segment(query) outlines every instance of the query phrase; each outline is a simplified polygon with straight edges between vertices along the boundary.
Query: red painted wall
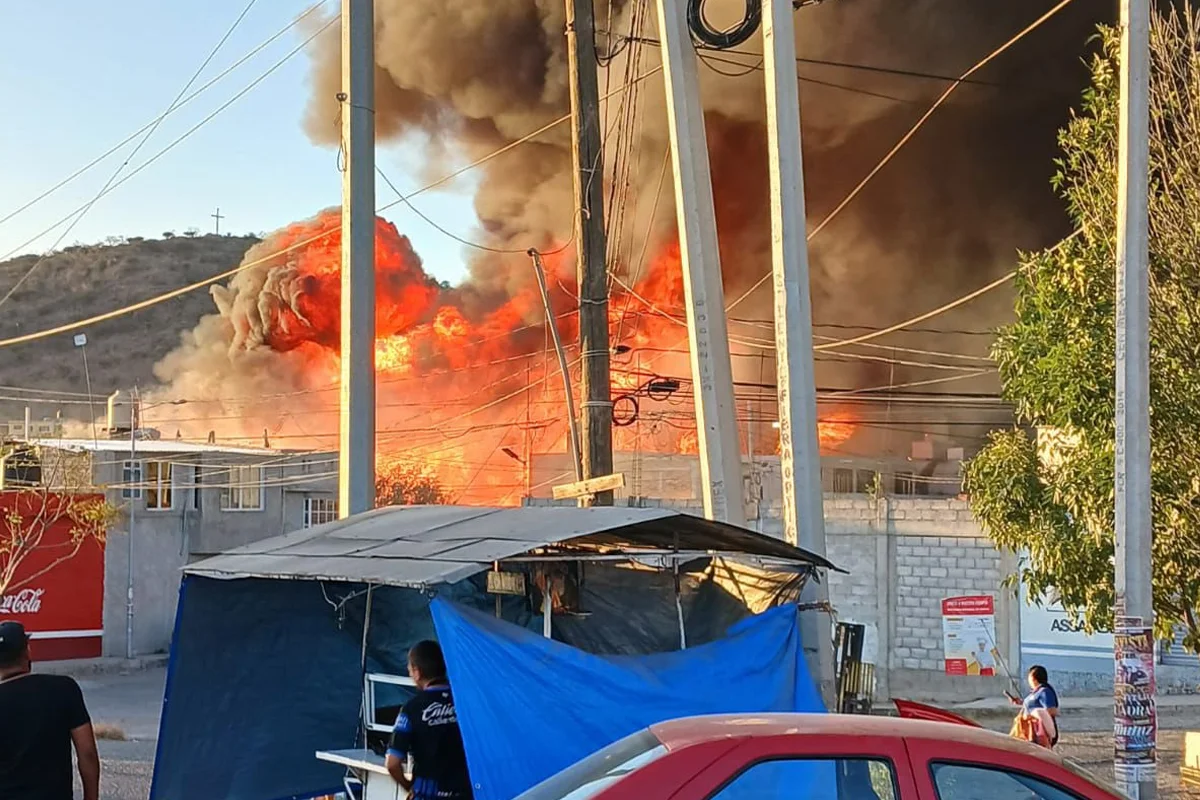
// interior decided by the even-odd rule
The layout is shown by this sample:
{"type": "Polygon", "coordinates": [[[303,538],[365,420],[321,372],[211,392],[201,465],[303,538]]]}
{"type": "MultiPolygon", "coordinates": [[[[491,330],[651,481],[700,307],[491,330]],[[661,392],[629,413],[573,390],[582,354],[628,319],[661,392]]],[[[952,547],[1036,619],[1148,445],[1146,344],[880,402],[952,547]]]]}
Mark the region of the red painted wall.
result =
{"type": "MultiPolygon", "coordinates": [[[[104,545],[93,538],[84,539],[77,554],[42,574],[37,575],[73,549],[71,519],[63,518],[48,527],[40,545],[26,557],[18,568],[12,588],[0,598],[0,620],[14,619],[21,622],[32,636],[31,653],[36,662],[95,657],[101,656],[104,588],[104,545]]],[[[32,517],[42,502],[41,497],[26,492],[0,492],[0,515],[6,515],[16,507],[26,517],[32,517]]],[[[10,535],[8,527],[0,522],[0,540],[10,535]]],[[[75,499],[103,499],[101,495],[80,496],[75,499]]],[[[52,495],[46,502],[61,500],[52,495]]]]}

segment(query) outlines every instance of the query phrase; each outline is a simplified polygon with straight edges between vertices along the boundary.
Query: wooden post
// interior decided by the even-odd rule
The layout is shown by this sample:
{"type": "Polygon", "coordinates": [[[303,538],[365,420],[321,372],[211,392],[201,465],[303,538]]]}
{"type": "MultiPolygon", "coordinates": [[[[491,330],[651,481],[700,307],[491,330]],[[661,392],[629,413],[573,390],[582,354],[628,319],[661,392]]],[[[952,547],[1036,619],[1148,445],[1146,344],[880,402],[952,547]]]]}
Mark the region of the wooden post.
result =
{"type": "MultiPolygon", "coordinates": [[[[569,64],[575,201],[577,206],[576,233],[579,296],[582,415],[582,451],[583,479],[610,474],[613,470],[608,313],[608,291],[603,201],[604,177],[595,47],[593,0],[566,0],[566,22],[569,64]]],[[[613,505],[613,492],[600,492],[592,500],[593,505],[613,505]]]]}

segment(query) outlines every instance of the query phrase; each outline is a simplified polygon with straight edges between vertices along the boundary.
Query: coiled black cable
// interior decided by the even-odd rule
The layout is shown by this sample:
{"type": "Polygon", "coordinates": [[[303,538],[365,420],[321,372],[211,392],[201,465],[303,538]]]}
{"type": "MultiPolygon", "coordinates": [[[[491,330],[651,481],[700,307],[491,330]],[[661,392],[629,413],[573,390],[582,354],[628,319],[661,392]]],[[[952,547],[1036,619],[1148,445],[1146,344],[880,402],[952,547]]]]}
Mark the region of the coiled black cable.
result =
{"type": "Polygon", "coordinates": [[[688,0],[687,13],[687,22],[694,38],[700,43],[708,48],[721,50],[734,48],[748,40],[758,29],[761,23],[762,13],[761,0],[745,0],[745,10],[743,19],[740,23],[724,31],[715,30],[707,21],[704,15],[704,6],[707,0],[688,0]]]}

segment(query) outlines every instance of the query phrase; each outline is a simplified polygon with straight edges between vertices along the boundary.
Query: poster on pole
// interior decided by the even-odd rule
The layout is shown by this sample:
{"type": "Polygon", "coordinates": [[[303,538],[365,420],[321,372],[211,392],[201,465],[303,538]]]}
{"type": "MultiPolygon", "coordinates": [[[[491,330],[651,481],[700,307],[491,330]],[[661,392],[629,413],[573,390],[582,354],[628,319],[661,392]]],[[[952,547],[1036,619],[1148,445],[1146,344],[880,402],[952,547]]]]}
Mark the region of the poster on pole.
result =
{"type": "Polygon", "coordinates": [[[999,658],[995,633],[995,600],[991,595],[947,597],[942,602],[942,616],[945,674],[952,675],[994,676],[999,658]]]}
{"type": "Polygon", "coordinates": [[[1156,755],[1157,721],[1155,698],[1154,634],[1141,618],[1118,617],[1114,638],[1115,675],[1114,688],[1114,722],[1115,744],[1114,775],[1117,785],[1130,796],[1136,798],[1140,784],[1156,782],[1156,755]]]}

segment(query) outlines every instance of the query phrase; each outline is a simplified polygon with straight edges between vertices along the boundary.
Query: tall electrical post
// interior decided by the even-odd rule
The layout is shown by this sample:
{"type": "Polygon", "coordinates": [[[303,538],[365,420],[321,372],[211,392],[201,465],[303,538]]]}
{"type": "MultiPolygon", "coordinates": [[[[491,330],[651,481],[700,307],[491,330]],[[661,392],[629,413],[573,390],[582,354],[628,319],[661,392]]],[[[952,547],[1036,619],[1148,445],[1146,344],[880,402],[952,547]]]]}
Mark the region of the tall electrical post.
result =
{"type": "Polygon", "coordinates": [[[341,314],[339,454],[339,516],[343,517],[373,509],[375,486],[375,224],[374,15],[373,0],[341,0],[342,90],[338,98],[341,110],[341,142],[344,153],[341,228],[341,314]]]}
{"type": "MultiPolygon", "coordinates": [[[[771,204],[774,317],[780,447],[785,540],[824,557],[826,549],[813,352],[812,321],[800,117],[792,0],[763,0],[763,28],[771,204]]],[[[811,609],[803,613],[803,640],[809,664],[827,704],[832,701],[833,685],[832,621],[829,615],[827,583],[809,581],[803,603],[811,609]]]]}
{"type": "Polygon", "coordinates": [[[685,3],[680,0],[657,0],[664,78],[666,86],[668,118],[691,357],[705,517],[739,525],[745,525],[742,470],[720,262],[707,143],[697,73],[697,60],[687,23],[685,3]]]}
{"type": "Polygon", "coordinates": [[[1149,396],[1149,283],[1148,275],[1149,109],[1149,36],[1151,4],[1145,0],[1120,0],[1121,24],[1117,251],[1115,485],[1115,595],[1114,772],[1119,788],[1136,800],[1154,799],[1156,792],[1156,722],[1153,637],[1151,471],[1149,396]],[[1131,660],[1138,669],[1128,669],[1131,660]]]}
{"type": "MultiPolygon", "coordinates": [[[[613,469],[608,302],[608,284],[603,199],[604,182],[593,0],[565,0],[570,83],[574,196],[577,210],[575,239],[577,247],[582,411],[583,422],[581,447],[583,478],[588,479],[612,474],[613,469]]],[[[591,501],[592,505],[613,505],[613,491],[596,492],[591,501]]]]}

